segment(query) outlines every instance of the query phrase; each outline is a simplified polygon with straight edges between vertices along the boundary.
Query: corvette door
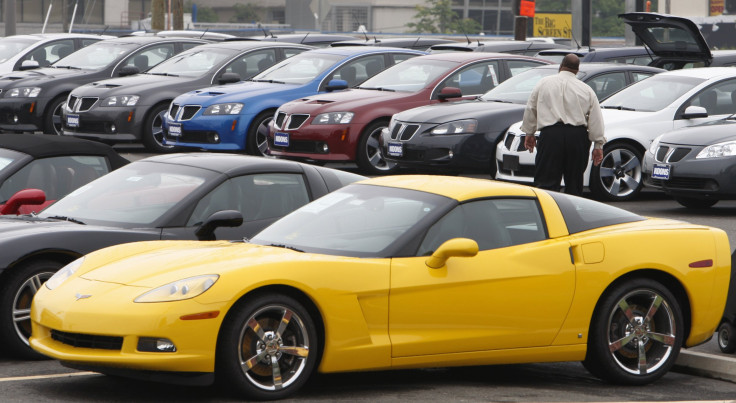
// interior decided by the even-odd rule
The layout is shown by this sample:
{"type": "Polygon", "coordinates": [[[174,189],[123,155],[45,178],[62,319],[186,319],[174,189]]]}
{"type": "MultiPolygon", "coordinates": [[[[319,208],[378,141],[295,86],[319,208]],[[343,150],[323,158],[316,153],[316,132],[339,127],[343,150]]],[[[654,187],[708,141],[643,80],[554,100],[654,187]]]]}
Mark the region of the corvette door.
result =
{"type": "Polygon", "coordinates": [[[569,243],[547,239],[541,212],[535,198],[478,200],[459,205],[430,228],[420,246],[417,257],[392,259],[389,317],[389,329],[394,357],[528,347],[550,345],[562,324],[573,297],[575,281],[574,265],[570,262],[569,243]],[[443,268],[433,269],[426,265],[427,256],[449,238],[471,238],[478,243],[480,251],[474,257],[451,257],[443,268]]]}

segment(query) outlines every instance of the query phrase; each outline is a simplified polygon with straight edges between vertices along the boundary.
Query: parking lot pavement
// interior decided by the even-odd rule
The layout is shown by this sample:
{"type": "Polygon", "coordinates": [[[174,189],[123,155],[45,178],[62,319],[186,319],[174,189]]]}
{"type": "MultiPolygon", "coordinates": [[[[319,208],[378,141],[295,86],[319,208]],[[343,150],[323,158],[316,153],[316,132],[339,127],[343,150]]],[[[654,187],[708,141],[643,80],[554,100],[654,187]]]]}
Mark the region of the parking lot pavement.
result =
{"type": "Polygon", "coordinates": [[[681,351],[675,366],[674,370],[680,372],[722,380],[728,381],[736,383],[736,356],[732,355],[731,356],[721,355],[698,351],[691,349],[681,351]]]}

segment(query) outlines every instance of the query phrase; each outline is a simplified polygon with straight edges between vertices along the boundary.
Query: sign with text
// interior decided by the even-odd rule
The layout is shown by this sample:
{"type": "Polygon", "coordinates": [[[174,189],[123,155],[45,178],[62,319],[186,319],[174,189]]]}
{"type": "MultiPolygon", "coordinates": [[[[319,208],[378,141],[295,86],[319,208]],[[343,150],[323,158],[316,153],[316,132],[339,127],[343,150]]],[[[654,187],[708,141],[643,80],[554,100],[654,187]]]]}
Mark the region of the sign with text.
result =
{"type": "Polygon", "coordinates": [[[709,15],[711,16],[715,16],[722,15],[724,11],[725,5],[725,0],[710,0],[709,3],[709,15]]]}
{"type": "Polygon", "coordinates": [[[572,23],[572,17],[571,13],[536,13],[533,20],[533,36],[538,37],[549,37],[572,38],[572,33],[571,29],[572,23]]]}

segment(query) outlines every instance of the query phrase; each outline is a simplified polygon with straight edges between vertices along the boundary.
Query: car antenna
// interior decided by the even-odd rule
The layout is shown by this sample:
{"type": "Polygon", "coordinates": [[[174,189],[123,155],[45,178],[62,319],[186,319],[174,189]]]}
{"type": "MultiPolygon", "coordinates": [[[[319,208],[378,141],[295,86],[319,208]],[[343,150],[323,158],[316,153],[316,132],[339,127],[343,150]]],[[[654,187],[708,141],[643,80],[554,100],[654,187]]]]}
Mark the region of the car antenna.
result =
{"type": "Polygon", "coordinates": [[[566,20],[565,22],[565,25],[570,29],[570,33],[571,37],[575,43],[577,47],[578,50],[582,49],[579,43],[575,37],[573,32],[572,31],[572,30],[568,24],[566,20]]]}
{"type": "Polygon", "coordinates": [[[207,27],[199,38],[200,39],[201,39],[205,36],[208,31],[209,27],[207,27]]]}
{"type": "Polygon", "coordinates": [[[104,35],[107,30],[109,29],[109,25],[106,25],[102,32],[99,34],[100,36],[104,35]]]}
{"type": "Polygon", "coordinates": [[[467,34],[468,33],[464,33],[464,34],[466,38],[467,44],[470,45],[472,43],[469,38],[467,34]]]}
{"type": "Polygon", "coordinates": [[[366,44],[369,40],[370,40],[368,36],[367,37],[367,32],[363,31],[365,39],[366,44]]]}
{"type": "Polygon", "coordinates": [[[382,41],[378,40],[374,35],[374,43],[375,43],[377,44],[381,42],[382,41]]]}
{"type": "Polygon", "coordinates": [[[307,38],[310,33],[308,31],[305,36],[304,36],[300,42],[302,44],[304,44],[304,42],[307,38]]]}
{"type": "Polygon", "coordinates": [[[418,44],[421,38],[422,37],[417,37],[417,38],[413,45],[412,44],[412,49],[417,47],[418,44]]]}

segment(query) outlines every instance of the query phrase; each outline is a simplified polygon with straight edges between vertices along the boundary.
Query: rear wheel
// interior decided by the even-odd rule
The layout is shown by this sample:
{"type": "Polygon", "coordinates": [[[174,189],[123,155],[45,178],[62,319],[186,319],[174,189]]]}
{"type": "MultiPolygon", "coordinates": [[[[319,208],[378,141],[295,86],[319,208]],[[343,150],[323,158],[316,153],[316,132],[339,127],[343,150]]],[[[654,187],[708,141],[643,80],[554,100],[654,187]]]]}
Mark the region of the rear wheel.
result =
{"type": "Polygon", "coordinates": [[[711,207],[719,201],[716,199],[707,199],[684,197],[675,197],[675,200],[680,204],[685,207],[693,209],[700,209],[707,208],[711,207]]]}
{"type": "Polygon", "coordinates": [[[43,133],[57,135],[61,135],[63,127],[62,126],[62,108],[67,99],[67,95],[64,94],[52,99],[47,106],[46,110],[44,113],[44,122],[43,133]]]}
{"type": "Polygon", "coordinates": [[[379,121],[368,125],[362,134],[357,151],[357,162],[360,169],[365,173],[375,175],[394,174],[398,169],[398,165],[394,162],[390,162],[385,159],[380,146],[381,131],[389,126],[387,121],[379,121]]]}
{"type": "Polygon", "coordinates": [[[728,353],[730,354],[736,352],[736,328],[731,323],[725,322],[719,326],[717,333],[717,340],[719,348],[723,353],[728,353]]]}
{"type": "Polygon", "coordinates": [[[246,138],[246,152],[251,155],[264,156],[268,154],[268,141],[267,143],[269,128],[268,126],[272,119],[274,112],[272,111],[265,111],[256,116],[251,123],[246,138]]]}
{"type": "Polygon", "coordinates": [[[589,188],[596,198],[609,201],[623,201],[632,199],[637,196],[643,186],[641,165],[642,153],[631,145],[620,143],[604,147],[603,152],[603,161],[597,166],[593,166],[590,173],[589,188]]]}
{"type": "Polygon", "coordinates": [[[169,105],[165,103],[161,103],[156,105],[149,110],[144,120],[141,132],[142,137],[141,140],[144,145],[149,151],[159,153],[169,153],[175,151],[175,146],[167,144],[164,144],[164,135],[163,128],[164,114],[169,110],[169,105]]]}

